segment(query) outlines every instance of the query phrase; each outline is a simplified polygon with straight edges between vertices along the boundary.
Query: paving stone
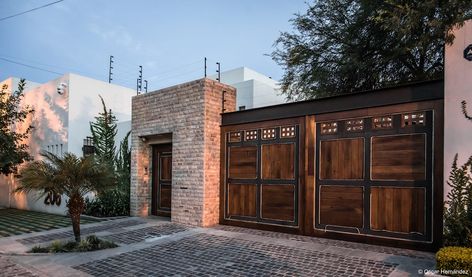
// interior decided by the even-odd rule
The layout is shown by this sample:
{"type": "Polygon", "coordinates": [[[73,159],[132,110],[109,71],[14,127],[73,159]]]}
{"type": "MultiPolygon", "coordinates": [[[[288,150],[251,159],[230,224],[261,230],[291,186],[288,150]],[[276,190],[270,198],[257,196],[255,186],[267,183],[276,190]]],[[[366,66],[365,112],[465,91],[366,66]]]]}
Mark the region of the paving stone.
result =
{"type": "MultiPolygon", "coordinates": [[[[110,222],[105,222],[97,226],[81,228],[81,235],[88,235],[103,231],[108,231],[120,228],[134,226],[141,224],[145,224],[146,222],[142,220],[138,219],[129,220],[117,222],[109,221],[110,222]]],[[[50,241],[71,238],[74,236],[72,230],[66,231],[57,233],[33,236],[27,238],[16,240],[25,245],[29,245],[33,244],[42,243],[50,241]]]]}
{"type": "Polygon", "coordinates": [[[101,237],[106,240],[110,240],[116,243],[125,244],[130,244],[140,242],[146,239],[156,237],[160,237],[169,235],[189,230],[189,228],[185,226],[176,224],[167,224],[163,224],[155,226],[125,232],[101,237]]]}
{"type": "Polygon", "coordinates": [[[74,268],[94,276],[187,276],[303,276],[318,276],[322,274],[336,276],[346,275],[367,276],[387,276],[396,268],[396,264],[305,249],[293,247],[206,234],[197,234],[192,236],[162,244],[79,265],[74,268]]]}
{"type": "Polygon", "coordinates": [[[394,255],[403,256],[421,259],[434,259],[434,253],[398,248],[381,246],[345,241],[314,237],[298,235],[252,229],[232,226],[218,225],[213,228],[216,229],[226,231],[256,235],[278,239],[284,239],[305,242],[311,242],[326,245],[353,249],[358,250],[370,251],[394,255]]]}

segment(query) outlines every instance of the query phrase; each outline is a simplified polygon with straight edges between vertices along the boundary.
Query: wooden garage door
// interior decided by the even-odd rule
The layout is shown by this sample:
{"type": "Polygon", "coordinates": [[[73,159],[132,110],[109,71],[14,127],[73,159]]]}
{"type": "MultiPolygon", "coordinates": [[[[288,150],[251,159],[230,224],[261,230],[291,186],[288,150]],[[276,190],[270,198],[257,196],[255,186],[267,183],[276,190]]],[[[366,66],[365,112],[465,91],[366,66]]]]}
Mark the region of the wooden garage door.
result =
{"type": "Polygon", "coordinates": [[[298,193],[299,189],[298,178],[299,125],[295,125],[271,126],[263,128],[245,129],[226,133],[226,161],[225,204],[225,220],[246,221],[291,226],[298,226],[298,193]]]}
{"type": "Polygon", "coordinates": [[[341,119],[316,123],[316,161],[315,228],[329,231],[365,234],[376,236],[391,237],[413,240],[431,241],[432,181],[432,128],[433,111],[415,111],[395,114],[387,114],[379,116],[341,119]]]}

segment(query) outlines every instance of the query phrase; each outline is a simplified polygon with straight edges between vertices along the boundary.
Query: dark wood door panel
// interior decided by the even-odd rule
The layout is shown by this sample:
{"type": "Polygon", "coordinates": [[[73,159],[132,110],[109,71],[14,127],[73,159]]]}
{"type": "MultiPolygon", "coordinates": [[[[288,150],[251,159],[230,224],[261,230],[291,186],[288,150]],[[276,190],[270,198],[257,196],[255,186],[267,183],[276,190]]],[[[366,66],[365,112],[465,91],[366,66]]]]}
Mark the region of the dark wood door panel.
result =
{"type": "Polygon", "coordinates": [[[172,157],[170,156],[161,156],[160,159],[160,179],[163,181],[170,181],[172,178],[172,157]]]}
{"type": "Polygon", "coordinates": [[[364,138],[356,138],[354,139],[344,139],[321,141],[320,144],[320,179],[334,179],[338,180],[343,179],[363,179],[364,163],[364,138]]]}
{"type": "Polygon", "coordinates": [[[172,144],[158,144],[152,146],[152,185],[151,214],[165,216],[170,216],[171,212],[172,192],[172,144]]]}
{"type": "Polygon", "coordinates": [[[371,228],[374,230],[383,230],[395,232],[410,233],[417,233],[424,234],[425,230],[425,188],[401,188],[379,187],[371,187],[371,228]]]}
{"type": "Polygon", "coordinates": [[[228,216],[241,216],[256,217],[256,194],[257,186],[254,184],[229,184],[228,201],[228,216]]]}
{"type": "Polygon", "coordinates": [[[261,149],[262,155],[261,161],[262,179],[276,179],[293,180],[295,177],[295,144],[291,143],[292,144],[264,144],[261,149]]]}
{"type": "Polygon", "coordinates": [[[291,221],[291,222],[295,220],[295,185],[278,185],[262,184],[262,195],[261,212],[261,216],[263,219],[267,219],[285,221],[291,221]]]}
{"type": "Polygon", "coordinates": [[[240,179],[255,179],[257,176],[257,146],[230,146],[229,149],[229,170],[229,178],[240,179]]]}
{"type": "Polygon", "coordinates": [[[320,224],[362,228],[363,226],[363,187],[339,186],[320,186],[320,224]]]}
{"type": "Polygon", "coordinates": [[[425,134],[408,134],[406,135],[398,135],[390,136],[372,137],[372,150],[371,175],[373,180],[425,180],[426,176],[426,139],[425,134]]]}
{"type": "Polygon", "coordinates": [[[171,196],[172,192],[171,185],[169,184],[162,184],[162,182],[160,186],[159,201],[159,207],[160,209],[169,210],[171,209],[171,196]]]}

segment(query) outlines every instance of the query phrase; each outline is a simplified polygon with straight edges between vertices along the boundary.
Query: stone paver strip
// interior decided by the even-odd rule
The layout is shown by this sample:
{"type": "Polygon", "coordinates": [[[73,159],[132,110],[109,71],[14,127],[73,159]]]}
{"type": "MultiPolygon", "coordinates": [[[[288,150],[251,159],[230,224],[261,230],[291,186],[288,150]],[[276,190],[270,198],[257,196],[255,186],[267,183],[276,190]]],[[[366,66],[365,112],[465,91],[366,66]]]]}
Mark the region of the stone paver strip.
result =
{"type": "MultiPolygon", "coordinates": [[[[86,227],[81,229],[81,235],[87,235],[103,231],[109,231],[114,229],[126,227],[133,226],[146,223],[145,221],[138,219],[133,219],[117,222],[110,221],[104,223],[97,226],[90,227],[86,227]]],[[[59,240],[73,237],[73,230],[56,233],[34,236],[29,237],[17,240],[19,242],[26,245],[42,243],[55,240],[59,240]]]]}
{"type": "Polygon", "coordinates": [[[139,229],[106,236],[103,237],[104,239],[113,241],[113,242],[121,244],[128,244],[137,243],[143,241],[147,239],[165,236],[189,230],[189,228],[182,225],[168,223],[139,229]]]}
{"type": "Polygon", "coordinates": [[[231,232],[255,235],[277,239],[283,239],[304,242],[310,242],[317,243],[329,246],[333,246],[358,250],[362,250],[394,255],[403,256],[421,259],[434,259],[434,254],[432,253],[412,250],[406,249],[389,247],[374,245],[352,242],[322,238],[298,235],[252,229],[243,228],[239,227],[222,225],[217,225],[214,229],[231,232]]]}
{"type": "MultiPolygon", "coordinates": [[[[38,212],[13,209],[0,209],[0,237],[6,237],[16,235],[54,229],[70,226],[71,224],[70,217],[58,215],[38,212]]],[[[95,222],[99,222],[100,220],[85,218],[81,220],[83,224],[95,222]]]]}
{"type": "Polygon", "coordinates": [[[397,265],[392,263],[334,254],[330,253],[275,244],[264,243],[201,233],[176,241],[122,254],[101,260],[91,262],[73,267],[94,276],[132,275],[139,276],[159,276],[178,275],[182,276],[211,275],[224,276],[228,275],[245,276],[282,276],[286,275],[313,276],[335,275],[340,276],[386,276],[394,270],[397,265]]]}

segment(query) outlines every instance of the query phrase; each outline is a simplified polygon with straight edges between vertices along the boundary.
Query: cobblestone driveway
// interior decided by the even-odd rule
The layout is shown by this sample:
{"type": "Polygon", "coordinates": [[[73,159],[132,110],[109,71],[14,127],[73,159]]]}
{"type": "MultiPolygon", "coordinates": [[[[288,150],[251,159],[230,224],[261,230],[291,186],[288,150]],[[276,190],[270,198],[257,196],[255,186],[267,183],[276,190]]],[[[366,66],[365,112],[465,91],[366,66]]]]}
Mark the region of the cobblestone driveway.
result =
{"type": "Polygon", "coordinates": [[[223,276],[358,276],[386,276],[392,272],[396,265],[391,263],[314,251],[290,247],[231,238],[221,236],[202,234],[198,234],[177,241],[132,252],[78,266],[74,268],[95,276],[206,276],[210,275],[223,276]]]}
{"type": "MultiPolygon", "coordinates": [[[[100,237],[117,242],[121,247],[106,250],[83,253],[71,253],[51,255],[21,255],[0,256],[0,276],[50,276],[54,277],[73,276],[222,276],[405,276],[418,275],[419,270],[432,270],[435,266],[434,254],[424,252],[318,238],[226,226],[219,226],[211,228],[198,228],[180,225],[156,219],[129,218],[112,222],[103,222],[84,228],[84,233],[94,233],[100,237]]],[[[11,251],[16,244],[26,249],[37,243],[46,243],[59,238],[67,239],[70,235],[68,229],[7,238],[0,239],[0,252],[7,242],[11,251]]]]}

